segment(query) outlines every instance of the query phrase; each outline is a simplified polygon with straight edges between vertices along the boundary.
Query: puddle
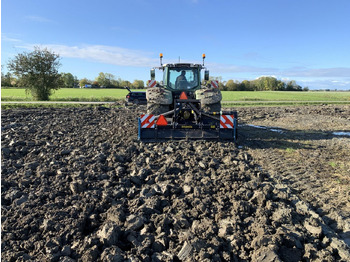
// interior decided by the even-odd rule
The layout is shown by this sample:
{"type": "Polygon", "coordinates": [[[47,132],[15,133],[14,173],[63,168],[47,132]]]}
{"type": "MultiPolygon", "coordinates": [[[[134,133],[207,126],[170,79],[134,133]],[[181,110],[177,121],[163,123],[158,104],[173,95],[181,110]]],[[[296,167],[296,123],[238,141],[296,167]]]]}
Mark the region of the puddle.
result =
{"type": "Polygon", "coordinates": [[[350,132],[334,132],[331,134],[338,136],[350,136],[350,132]]]}
{"type": "Polygon", "coordinates": [[[266,130],[279,133],[281,134],[284,133],[283,130],[277,128],[262,126],[260,126],[248,124],[249,125],[244,125],[247,126],[257,128],[266,130]]]}
{"type": "MultiPolygon", "coordinates": [[[[284,131],[280,129],[272,127],[262,126],[255,125],[249,124],[247,125],[241,125],[243,126],[247,126],[265,130],[275,132],[282,134],[284,133],[284,131]]],[[[350,132],[333,132],[332,134],[336,136],[350,136],[350,132]]]]}

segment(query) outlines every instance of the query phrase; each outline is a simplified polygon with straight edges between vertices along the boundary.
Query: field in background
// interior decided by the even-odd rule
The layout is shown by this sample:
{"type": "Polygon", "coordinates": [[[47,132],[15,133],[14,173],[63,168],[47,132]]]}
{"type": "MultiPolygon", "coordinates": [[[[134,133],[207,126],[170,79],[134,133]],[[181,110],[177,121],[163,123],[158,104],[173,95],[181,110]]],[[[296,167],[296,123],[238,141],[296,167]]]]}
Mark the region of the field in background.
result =
{"type": "MultiPolygon", "coordinates": [[[[56,90],[50,98],[51,101],[114,101],[124,99],[128,92],[126,89],[76,89],[64,88],[62,89],[56,90]]],[[[32,101],[32,98],[30,94],[26,94],[25,89],[1,89],[1,101],[32,101]]]]}
{"type": "MultiPolygon", "coordinates": [[[[258,105],[263,104],[263,105],[294,104],[306,104],[329,103],[350,103],[350,92],[307,92],[273,91],[222,91],[223,101],[226,105],[231,104],[247,105],[248,104],[258,105]]],[[[54,92],[54,94],[50,97],[52,101],[86,101],[107,102],[111,102],[119,100],[124,100],[128,92],[127,90],[123,89],[61,89],[54,92]]],[[[1,89],[1,101],[32,101],[31,94],[26,94],[25,89],[1,89]]],[[[136,90],[140,92],[145,90],[136,90]]]]}

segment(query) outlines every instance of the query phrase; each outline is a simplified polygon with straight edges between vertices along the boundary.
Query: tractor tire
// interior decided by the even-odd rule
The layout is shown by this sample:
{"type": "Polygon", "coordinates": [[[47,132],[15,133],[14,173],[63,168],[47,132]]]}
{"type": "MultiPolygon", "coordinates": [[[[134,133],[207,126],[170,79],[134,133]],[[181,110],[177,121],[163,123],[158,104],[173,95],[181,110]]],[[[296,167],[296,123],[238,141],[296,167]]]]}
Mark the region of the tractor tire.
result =
{"type": "Polygon", "coordinates": [[[212,113],[213,112],[220,112],[221,110],[221,104],[222,96],[220,90],[216,88],[212,88],[202,87],[202,88],[198,90],[195,92],[196,96],[196,100],[197,99],[201,100],[201,104],[202,108],[203,111],[212,113]]]}
{"type": "Polygon", "coordinates": [[[146,93],[147,105],[147,110],[148,114],[159,115],[169,111],[170,105],[171,105],[173,101],[172,92],[162,87],[154,87],[146,89],[146,93]]]}
{"type": "Polygon", "coordinates": [[[148,88],[146,91],[146,95],[147,103],[154,104],[165,105],[169,105],[173,103],[173,101],[172,92],[164,88],[160,87],[151,87],[153,88],[148,88]]]}
{"type": "Polygon", "coordinates": [[[169,105],[165,105],[152,103],[148,103],[147,106],[147,113],[149,114],[156,115],[160,115],[169,111],[169,105]]]}
{"type": "Polygon", "coordinates": [[[209,113],[218,112],[222,111],[221,110],[221,102],[216,102],[218,103],[208,104],[202,105],[202,110],[209,113]]]}

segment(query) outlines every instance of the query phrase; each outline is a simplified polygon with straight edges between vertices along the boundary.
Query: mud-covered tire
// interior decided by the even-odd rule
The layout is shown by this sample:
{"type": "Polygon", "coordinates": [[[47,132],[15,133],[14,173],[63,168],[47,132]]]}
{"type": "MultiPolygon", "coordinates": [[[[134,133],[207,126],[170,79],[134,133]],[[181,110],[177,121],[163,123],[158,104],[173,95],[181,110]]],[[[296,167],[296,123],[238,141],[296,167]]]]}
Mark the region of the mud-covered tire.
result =
{"type": "Polygon", "coordinates": [[[147,106],[147,112],[148,114],[159,115],[165,113],[169,111],[169,105],[156,104],[152,103],[148,103],[147,106]]]}
{"type": "Polygon", "coordinates": [[[202,105],[202,109],[203,111],[212,113],[213,112],[220,112],[221,110],[221,102],[219,102],[212,104],[202,105]]]}

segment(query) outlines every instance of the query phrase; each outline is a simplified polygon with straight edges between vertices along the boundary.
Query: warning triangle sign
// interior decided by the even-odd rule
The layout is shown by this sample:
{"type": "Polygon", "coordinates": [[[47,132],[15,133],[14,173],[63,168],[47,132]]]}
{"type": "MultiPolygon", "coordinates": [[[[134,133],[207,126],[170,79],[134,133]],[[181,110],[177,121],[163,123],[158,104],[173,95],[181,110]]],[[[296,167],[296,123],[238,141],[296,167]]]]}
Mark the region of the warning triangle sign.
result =
{"type": "Polygon", "coordinates": [[[189,99],[188,98],[185,92],[182,92],[180,96],[180,99],[185,100],[189,99]]]}
{"type": "Polygon", "coordinates": [[[157,121],[156,120],[156,125],[159,126],[166,126],[168,123],[165,117],[163,116],[165,115],[160,115],[157,121]]]}

